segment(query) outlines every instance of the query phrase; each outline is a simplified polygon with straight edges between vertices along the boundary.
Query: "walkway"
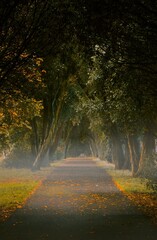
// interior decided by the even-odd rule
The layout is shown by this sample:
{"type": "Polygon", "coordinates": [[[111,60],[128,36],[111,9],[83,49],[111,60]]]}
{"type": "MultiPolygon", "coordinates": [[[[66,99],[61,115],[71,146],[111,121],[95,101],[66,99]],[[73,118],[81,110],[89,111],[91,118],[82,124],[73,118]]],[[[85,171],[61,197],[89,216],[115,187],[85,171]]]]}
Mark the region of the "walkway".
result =
{"type": "Polygon", "coordinates": [[[0,239],[3,240],[157,240],[157,228],[151,224],[150,219],[144,216],[117,188],[112,181],[111,177],[100,167],[96,165],[96,162],[90,159],[67,159],[59,166],[55,167],[51,174],[43,184],[29,200],[24,208],[20,209],[11,217],[9,221],[1,225],[1,230],[0,239]]]}

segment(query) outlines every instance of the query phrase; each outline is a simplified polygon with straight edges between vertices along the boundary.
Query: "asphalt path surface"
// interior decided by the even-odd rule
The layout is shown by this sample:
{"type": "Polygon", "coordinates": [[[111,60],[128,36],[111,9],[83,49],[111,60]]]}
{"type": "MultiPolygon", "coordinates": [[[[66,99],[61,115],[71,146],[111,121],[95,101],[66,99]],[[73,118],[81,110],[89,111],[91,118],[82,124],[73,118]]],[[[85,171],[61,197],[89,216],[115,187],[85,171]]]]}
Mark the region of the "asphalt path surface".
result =
{"type": "Polygon", "coordinates": [[[17,210],[8,221],[0,225],[0,240],[157,240],[157,227],[152,223],[150,219],[137,209],[130,200],[119,191],[108,174],[91,159],[79,159],[67,159],[60,165],[55,167],[49,176],[27,202],[23,208],[17,210]]]}

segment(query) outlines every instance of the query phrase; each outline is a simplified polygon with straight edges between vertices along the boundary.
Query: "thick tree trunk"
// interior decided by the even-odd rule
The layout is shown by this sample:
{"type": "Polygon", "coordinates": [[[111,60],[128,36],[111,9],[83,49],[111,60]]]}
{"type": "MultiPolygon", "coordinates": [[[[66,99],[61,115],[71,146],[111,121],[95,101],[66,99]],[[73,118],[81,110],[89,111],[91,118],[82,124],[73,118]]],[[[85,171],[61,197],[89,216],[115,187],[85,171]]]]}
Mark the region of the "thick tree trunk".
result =
{"type": "Polygon", "coordinates": [[[130,156],[130,160],[131,168],[132,176],[135,176],[138,170],[139,164],[139,158],[140,156],[139,151],[140,153],[139,148],[139,144],[136,136],[130,135],[128,135],[128,144],[130,156]]]}
{"type": "Polygon", "coordinates": [[[61,123],[61,117],[62,109],[64,104],[64,100],[66,88],[66,82],[65,82],[61,85],[59,86],[55,96],[50,96],[50,98],[46,100],[43,101],[44,106],[43,125],[43,136],[41,146],[40,146],[32,168],[33,170],[40,169],[40,168],[43,158],[51,145],[52,141],[55,141],[56,134],[58,130],[59,124],[60,122],[60,125],[64,123],[61,123]],[[46,118],[46,110],[47,108],[49,112],[48,111],[47,121],[46,118]],[[59,94],[60,98],[58,98],[58,94],[61,89],[60,96],[59,94]],[[44,129],[45,127],[46,129],[46,130],[44,129]]]}
{"type": "Polygon", "coordinates": [[[111,138],[112,146],[111,144],[112,148],[112,161],[115,165],[115,169],[118,170],[123,169],[124,161],[124,153],[122,147],[121,137],[120,137],[116,126],[115,125],[112,127],[112,131],[111,134],[112,132],[111,138]]]}
{"type": "Polygon", "coordinates": [[[98,147],[94,138],[93,137],[89,139],[89,144],[91,153],[93,157],[101,157],[99,156],[98,147]]]}
{"type": "Polygon", "coordinates": [[[50,165],[50,153],[49,155],[50,151],[50,148],[48,148],[47,152],[46,152],[44,156],[43,154],[41,165],[43,167],[49,167],[50,165]]]}
{"type": "Polygon", "coordinates": [[[43,155],[44,157],[47,152],[49,147],[49,139],[43,143],[40,148],[40,150],[39,150],[37,155],[33,164],[32,170],[40,170],[41,164],[43,160],[43,155]]]}
{"type": "Polygon", "coordinates": [[[64,159],[68,158],[67,157],[67,153],[69,145],[69,142],[65,144],[64,155],[64,159]]]}
{"type": "Polygon", "coordinates": [[[61,134],[62,128],[61,126],[57,126],[55,130],[55,131],[50,132],[47,138],[43,143],[41,146],[37,156],[33,164],[33,170],[40,169],[41,164],[44,159],[46,154],[47,154],[47,153],[49,149],[49,155],[52,155],[54,153],[57,148],[58,143],[59,139],[59,137],[61,134]],[[52,152],[53,150],[53,153],[52,152]]]}
{"type": "Polygon", "coordinates": [[[112,161],[115,165],[115,169],[118,170],[123,169],[124,161],[124,155],[121,142],[118,136],[112,136],[112,161]]]}
{"type": "Polygon", "coordinates": [[[64,154],[64,159],[66,159],[68,154],[68,150],[71,142],[71,139],[70,138],[73,127],[71,123],[70,122],[67,126],[66,130],[64,134],[64,137],[65,141],[64,139],[65,143],[64,154]]]}
{"type": "Polygon", "coordinates": [[[40,141],[40,145],[38,145],[38,148],[36,152],[35,159],[35,160],[32,167],[33,170],[39,170],[41,165],[44,160],[47,153],[49,149],[49,147],[51,140],[51,131],[50,126],[52,123],[50,117],[52,114],[51,103],[50,99],[46,99],[43,99],[43,107],[44,105],[43,114],[43,125],[42,136],[40,141]]]}
{"type": "Polygon", "coordinates": [[[143,138],[141,146],[141,152],[140,157],[139,168],[137,174],[138,175],[144,175],[147,170],[149,170],[150,169],[146,169],[150,167],[152,163],[152,159],[151,159],[153,154],[155,150],[155,138],[153,134],[151,134],[153,133],[149,131],[147,132],[146,132],[143,138]]]}
{"type": "Polygon", "coordinates": [[[66,159],[68,154],[68,150],[70,143],[70,138],[68,138],[65,143],[64,154],[64,159],[66,159]]]}
{"type": "Polygon", "coordinates": [[[50,150],[49,153],[49,158],[53,158],[52,157],[56,151],[59,143],[59,141],[61,137],[62,129],[62,125],[60,126],[58,126],[58,128],[52,141],[51,145],[49,149],[50,150]]]}
{"type": "Polygon", "coordinates": [[[124,147],[124,157],[125,161],[124,164],[123,169],[129,169],[130,170],[131,169],[130,158],[129,149],[128,142],[129,141],[125,140],[123,145],[124,147]]]}

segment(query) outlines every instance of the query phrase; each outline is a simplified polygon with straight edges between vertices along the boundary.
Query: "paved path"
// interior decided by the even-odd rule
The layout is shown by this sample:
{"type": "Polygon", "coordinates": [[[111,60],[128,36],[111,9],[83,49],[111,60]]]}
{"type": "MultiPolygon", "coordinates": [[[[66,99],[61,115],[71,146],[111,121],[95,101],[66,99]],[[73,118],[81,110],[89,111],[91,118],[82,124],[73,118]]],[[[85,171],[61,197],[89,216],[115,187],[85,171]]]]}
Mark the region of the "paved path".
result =
{"type": "Polygon", "coordinates": [[[149,218],[146,217],[134,207],[130,201],[118,190],[106,172],[101,168],[97,166],[95,162],[89,159],[68,159],[61,165],[55,168],[52,173],[22,209],[20,209],[11,217],[9,221],[1,225],[1,230],[0,239],[3,240],[112,240],[157,240],[157,228],[151,223],[149,218]]]}

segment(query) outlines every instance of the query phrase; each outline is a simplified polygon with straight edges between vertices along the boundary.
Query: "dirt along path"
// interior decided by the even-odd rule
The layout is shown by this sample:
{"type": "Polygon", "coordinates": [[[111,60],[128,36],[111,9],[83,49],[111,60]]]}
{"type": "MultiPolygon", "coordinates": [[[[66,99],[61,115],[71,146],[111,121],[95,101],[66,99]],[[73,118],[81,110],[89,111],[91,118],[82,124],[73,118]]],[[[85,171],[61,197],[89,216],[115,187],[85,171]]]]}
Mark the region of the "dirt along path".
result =
{"type": "Polygon", "coordinates": [[[0,240],[112,240],[157,240],[157,228],[151,223],[150,219],[143,215],[117,188],[112,181],[111,177],[101,167],[97,166],[96,162],[91,159],[83,159],[66,159],[60,166],[56,166],[52,173],[43,184],[29,200],[23,208],[17,210],[7,222],[1,224],[0,235],[0,240]]]}

